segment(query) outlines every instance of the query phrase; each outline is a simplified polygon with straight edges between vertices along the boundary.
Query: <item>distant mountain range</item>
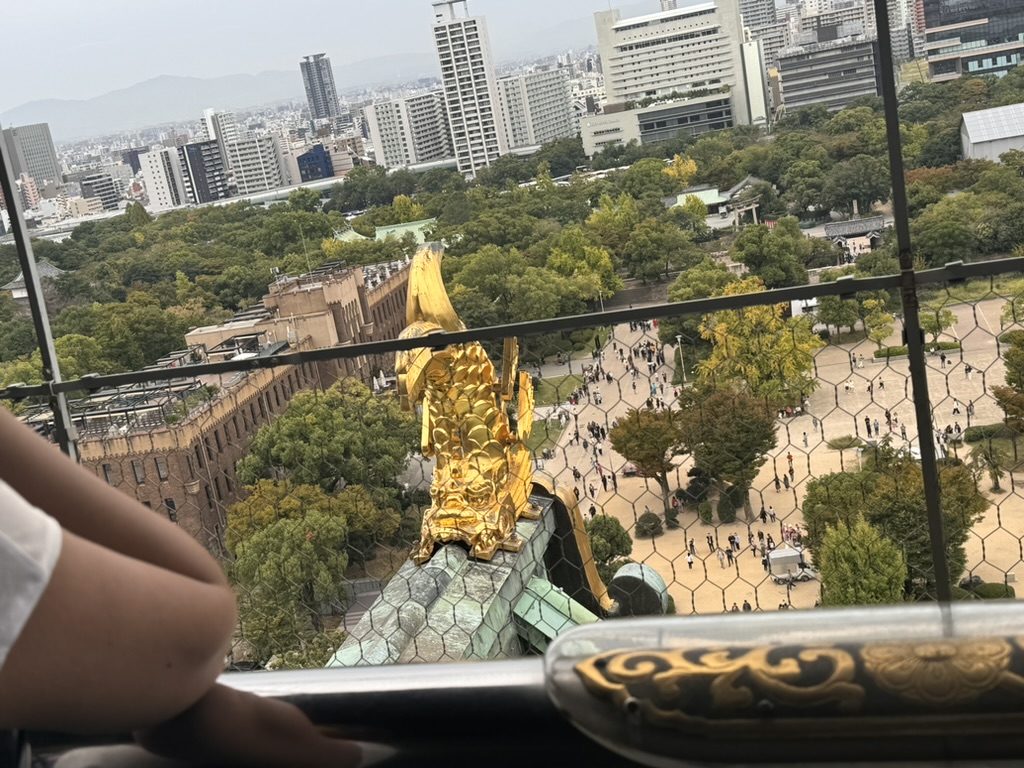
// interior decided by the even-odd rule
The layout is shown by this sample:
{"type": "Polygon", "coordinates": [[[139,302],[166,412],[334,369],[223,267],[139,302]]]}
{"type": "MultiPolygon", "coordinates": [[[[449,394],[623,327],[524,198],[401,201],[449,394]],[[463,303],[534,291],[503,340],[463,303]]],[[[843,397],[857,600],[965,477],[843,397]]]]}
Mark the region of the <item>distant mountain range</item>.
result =
{"type": "MultiPolygon", "coordinates": [[[[305,98],[301,76],[296,66],[295,71],[269,71],[254,75],[234,75],[208,79],[172,76],[162,76],[88,100],[43,100],[30,102],[0,114],[0,124],[5,126],[49,122],[55,141],[68,140],[200,118],[204,108],[241,109],[305,98]]],[[[336,82],[340,91],[408,82],[421,78],[440,76],[436,55],[425,53],[384,56],[335,67],[336,82]]]]}

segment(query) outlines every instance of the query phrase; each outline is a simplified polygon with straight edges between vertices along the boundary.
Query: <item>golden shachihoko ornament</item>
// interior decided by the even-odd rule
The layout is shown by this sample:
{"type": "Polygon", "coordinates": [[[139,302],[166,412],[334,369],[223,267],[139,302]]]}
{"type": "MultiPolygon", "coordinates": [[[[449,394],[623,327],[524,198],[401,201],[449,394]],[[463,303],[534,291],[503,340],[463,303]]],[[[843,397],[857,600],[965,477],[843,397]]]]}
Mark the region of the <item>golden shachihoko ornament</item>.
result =
{"type": "MultiPolygon", "coordinates": [[[[452,542],[467,543],[472,557],[489,561],[499,549],[518,552],[524,544],[515,531],[519,517],[535,518],[538,512],[529,502],[533,475],[531,454],[525,443],[533,426],[534,398],[531,376],[518,371],[518,340],[505,339],[501,378],[481,343],[454,344],[442,349],[424,347],[397,354],[398,390],[405,410],[421,410],[422,425],[421,452],[437,461],[430,493],[432,504],[424,516],[420,543],[412,558],[419,564],[429,561],[437,545],[452,542]],[[514,400],[517,404],[515,424],[508,414],[514,400]]],[[[441,277],[442,246],[433,243],[420,248],[412,263],[408,294],[407,325],[400,338],[425,338],[437,333],[465,330],[450,300],[441,277]]]]}

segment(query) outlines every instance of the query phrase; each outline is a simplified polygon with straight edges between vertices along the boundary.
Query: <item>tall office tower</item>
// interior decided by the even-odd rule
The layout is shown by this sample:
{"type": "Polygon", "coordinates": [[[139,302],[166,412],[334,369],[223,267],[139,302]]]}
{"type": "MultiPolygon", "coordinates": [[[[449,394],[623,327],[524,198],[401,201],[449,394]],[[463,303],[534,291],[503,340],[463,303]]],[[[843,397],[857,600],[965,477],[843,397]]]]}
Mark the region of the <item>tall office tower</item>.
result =
{"type": "Polygon", "coordinates": [[[196,204],[201,204],[228,198],[229,194],[226,166],[220,143],[214,139],[188,144],[178,150],[186,192],[189,202],[196,204]]]}
{"type": "Polygon", "coordinates": [[[564,69],[553,69],[500,79],[498,85],[506,133],[511,148],[535,146],[576,134],[576,128],[571,85],[568,72],[564,69]]]}
{"type": "Polygon", "coordinates": [[[274,135],[267,135],[231,143],[227,145],[228,163],[232,170],[239,195],[249,195],[286,186],[289,179],[278,138],[274,135]]]}
{"type": "Polygon", "coordinates": [[[645,16],[622,19],[619,10],[597,12],[595,16],[599,48],[603,65],[607,98],[610,103],[636,102],[695,91],[713,90],[727,86],[733,97],[733,112],[737,123],[750,124],[751,117],[742,63],[744,36],[737,0],[714,0],[645,16]]]}
{"type": "Polygon", "coordinates": [[[739,6],[744,25],[749,28],[754,29],[774,24],[777,20],[775,0],[739,0],[739,6]]]}
{"type": "Polygon", "coordinates": [[[182,170],[182,164],[177,147],[156,149],[139,156],[141,172],[149,203],[147,207],[151,211],[158,212],[184,205],[189,202],[182,170]]]}
{"type": "Polygon", "coordinates": [[[677,10],[677,0],[661,0],[661,11],[677,10]]]}
{"type": "Polygon", "coordinates": [[[60,166],[48,124],[40,123],[4,129],[3,136],[9,155],[12,159],[14,176],[24,173],[33,178],[40,188],[48,182],[62,183],[63,179],[60,166]]]}
{"type": "Polygon", "coordinates": [[[968,3],[961,0],[924,0],[925,32],[925,45],[931,80],[951,80],[963,75],[1003,74],[1024,62],[1024,4],[1016,0],[974,0],[968,3]]]}
{"type": "Polygon", "coordinates": [[[469,17],[468,0],[443,0],[433,3],[435,19],[433,27],[436,47],[440,63],[447,111],[458,170],[464,174],[474,176],[479,168],[488,166],[508,151],[508,145],[499,109],[498,92],[485,20],[481,17],[469,17]]]}
{"type": "Polygon", "coordinates": [[[330,60],[324,53],[307,56],[300,64],[303,79],[311,116],[315,120],[334,118],[340,116],[341,111],[330,60]]]}
{"type": "Polygon", "coordinates": [[[454,157],[451,132],[448,122],[443,92],[438,91],[407,98],[376,104],[366,108],[365,113],[371,140],[373,144],[378,164],[390,168],[400,168],[454,157]]]}
{"type": "Polygon", "coordinates": [[[117,210],[121,197],[111,175],[107,173],[95,173],[82,178],[80,182],[82,197],[88,199],[97,198],[101,201],[103,210],[108,211],[117,210]]]}

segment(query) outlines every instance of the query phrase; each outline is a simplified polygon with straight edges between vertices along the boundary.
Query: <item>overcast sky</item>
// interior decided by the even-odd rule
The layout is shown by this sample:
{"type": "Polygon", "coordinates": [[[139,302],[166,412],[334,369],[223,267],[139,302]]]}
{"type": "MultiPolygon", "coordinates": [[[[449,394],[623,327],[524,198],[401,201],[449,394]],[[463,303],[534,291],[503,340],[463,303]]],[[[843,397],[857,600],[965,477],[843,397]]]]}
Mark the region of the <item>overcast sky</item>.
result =
{"type": "MultiPolygon", "coordinates": [[[[430,0],[305,0],[295,3],[278,0],[179,0],[156,3],[151,0],[50,0],[31,2],[0,0],[0,112],[32,100],[91,98],[162,74],[205,77],[295,68],[302,55],[326,51],[335,63],[353,62],[390,52],[432,52],[430,0]],[[6,73],[19,73],[13,80],[6,73]]],[[[529,51],[530,34],[540,25],[553,26],[577,19],[593,30],[590,14],[609,7],[608,0],[470,0],[471,13],[486,16],[496,58],[505,60],[529,51]]],[[[655,11],[657,0],[647,0],[655,11]]]]}

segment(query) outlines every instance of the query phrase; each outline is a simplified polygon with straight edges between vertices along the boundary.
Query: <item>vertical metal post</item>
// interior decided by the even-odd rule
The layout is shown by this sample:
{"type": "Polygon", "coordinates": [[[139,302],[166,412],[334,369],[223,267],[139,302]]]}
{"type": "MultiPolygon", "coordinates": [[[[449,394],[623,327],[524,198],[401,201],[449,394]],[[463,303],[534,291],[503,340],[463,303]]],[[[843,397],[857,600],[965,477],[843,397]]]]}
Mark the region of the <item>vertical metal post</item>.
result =
{"type": "MultiPolygon", "coordinates": [[[[7,151],[6,142],[0,138],[0,185],[7,203],[11,227],[26,288],[37,340],[41,353],[44,381],[49,384],[58,384],[62,381],[38,271],[24,218],[18,189],[15,183],[12,160],[7,151]]],[[[66,394],[54,392],[51,386],[50,406],[54,415],[55,437],[62,451],[74,461],[79,461],[75,437],[66,394]]]]}
{"type": "Polygon", "coordinates": [[[931,552],[938,600],[946,603],[952,600],[951,579],[945,546],[946,540],[942,510],[936,451],[932,435],[932,417],[927,376],[927,368],[919,315],[919,300],[913,262],[899,114],[887,0],[874,0],[876,20],[882,95],[885,109],[887,140],[892,181],[892,198],[901,274],[901,292],[916,420],[917,420],[931,552]]]}

